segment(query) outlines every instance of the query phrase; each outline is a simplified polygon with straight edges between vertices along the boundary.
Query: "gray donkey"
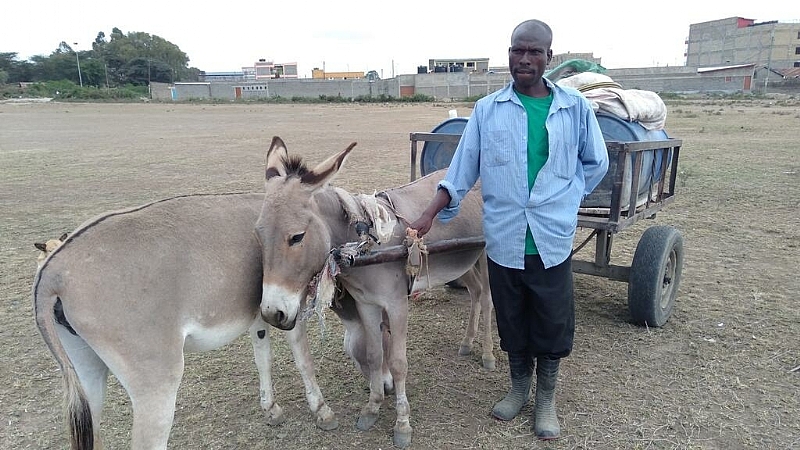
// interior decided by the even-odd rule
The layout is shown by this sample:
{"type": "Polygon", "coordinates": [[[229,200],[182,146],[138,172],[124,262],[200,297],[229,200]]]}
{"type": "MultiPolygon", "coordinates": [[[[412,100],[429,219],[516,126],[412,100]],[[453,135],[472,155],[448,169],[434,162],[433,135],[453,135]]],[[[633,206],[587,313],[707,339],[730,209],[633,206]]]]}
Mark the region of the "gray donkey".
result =
{"type": "MultiPolygon", "coordinates": [[[[270,425],[283,422],[283,412],[274,399],[270,370],[272,358],[268,326],[260,317],[262,268],[260,245],[253,230],[263,203],[263,194],[225,194],[175,197],[124,210],[104,214],[81,225],[45,261],[34,279],[33,292],[36,323],[45,341],[61,368],[65,383],[67,421],[72,449],[95,449],[109,372],[113,373],[130,396],[133,412],[132,449],[166,449],[173,421],[175,403],[184,368],[184,352],[205,351],[221,347],[249,330],[259,374],[261,407],[267,412],[270,425]]],[[[286,334],[305,385],[306,398],[320,428],[328,430],[338,427],[337,420],[322,395],[315,379],[313,362],[308,347],[305,322],[286,334]]]]}

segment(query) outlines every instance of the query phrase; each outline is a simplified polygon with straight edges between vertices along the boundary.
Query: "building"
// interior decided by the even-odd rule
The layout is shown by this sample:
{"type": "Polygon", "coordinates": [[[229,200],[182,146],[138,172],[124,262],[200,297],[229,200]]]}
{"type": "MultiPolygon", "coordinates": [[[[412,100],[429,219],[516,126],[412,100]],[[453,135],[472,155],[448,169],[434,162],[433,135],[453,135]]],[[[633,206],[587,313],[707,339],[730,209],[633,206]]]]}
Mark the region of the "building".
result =
{"type": "Polygon", "coordinates": [[[201,71],[198,77],[198,81],[203,82],[221,82],[244,81],[248,79],[246,72],[209,72],[201,71]]]}
{"type": "Polygon", "coordinates": [[[689,36],[685,43],[687,47],[685,54],[687,66],[696,67],[719,66],[741,64],[753,64],[758,68],[782,69],[800,67],[800,23],[782,23],[775,21],[756,23],[755,20],[738,17],[729,18],[699,23],[690,25],[689,36]]]}
{"type": "Polygon", "coordinates": [[[365,78],[365,72],[332,72],[317,68],[312,68],[312,79],[329,80],[346,80],[361,79],[365,78]]]}
{"type": "Polygon", "coordinates": [[[254,79],[259,80],[281,78],[285,78],[294,79],[298,78],[297,62],[287,63],[276,63],[263,59],[259,59],[254,65],[254,70],[255,74],[254,79]]]}
{"type": "Polygon", "coordinates": [[[436,73],[457,72],[465,72],[470,73],[474,72],[483,73],[489,71],[489,58],[469,58],[465,59],[429,59],[428,67],[428,71],[436,73]]]}

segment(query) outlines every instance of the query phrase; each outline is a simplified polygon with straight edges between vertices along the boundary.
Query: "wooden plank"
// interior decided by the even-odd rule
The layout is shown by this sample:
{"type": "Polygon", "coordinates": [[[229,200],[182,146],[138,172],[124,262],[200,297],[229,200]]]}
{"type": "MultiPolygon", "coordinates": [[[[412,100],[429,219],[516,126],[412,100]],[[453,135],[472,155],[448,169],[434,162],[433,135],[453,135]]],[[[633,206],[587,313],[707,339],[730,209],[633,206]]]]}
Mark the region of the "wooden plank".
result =
{"type": "MultiPolygon", "coordinates": [[[[342,260],[342,263],[347,266],[354,267],[398,261],[406,259],[408,254],[408,248],[402,244],[379,249],[363,255],[357,256],[352,260],[342,260]]],[[[438,253],[453,252],[471,250],[477,248],[483,248],[485,245],[485,239],[482,236],[478,237],[448,239],[425,244],[429,255],[438,253]]]]}

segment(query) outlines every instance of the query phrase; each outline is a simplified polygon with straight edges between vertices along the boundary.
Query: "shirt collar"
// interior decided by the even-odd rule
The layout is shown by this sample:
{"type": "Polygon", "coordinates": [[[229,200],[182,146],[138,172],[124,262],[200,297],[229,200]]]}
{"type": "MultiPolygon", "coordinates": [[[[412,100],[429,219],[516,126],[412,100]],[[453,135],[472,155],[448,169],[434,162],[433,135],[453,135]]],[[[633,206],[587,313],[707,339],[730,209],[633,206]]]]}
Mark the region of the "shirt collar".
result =
{"type": "MultiPolygon", "coordinates": [[[[553,95],[553,104],[558,108],[566,108],[575,105],[578,99],[567,93],[564,88],[554,83],[550,80],[546,78],[543,78],[553,95]]],[[[495,98],[495,102],[502,102],[509,101],[521,105],[521,103],[515,94],[513,88],[513,79],[501,90],[495,98]]]]}

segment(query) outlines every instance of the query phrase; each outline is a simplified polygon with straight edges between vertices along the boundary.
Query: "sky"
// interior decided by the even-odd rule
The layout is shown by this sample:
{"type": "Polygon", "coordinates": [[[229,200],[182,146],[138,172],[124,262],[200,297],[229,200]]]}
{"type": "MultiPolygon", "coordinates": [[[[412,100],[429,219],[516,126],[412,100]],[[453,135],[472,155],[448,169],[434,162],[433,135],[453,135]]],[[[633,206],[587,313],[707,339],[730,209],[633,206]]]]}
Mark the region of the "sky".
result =
{"type": "Polygon", "coordinates": [[[649,2],[641,1],[567,1],[531,2],[499,0],[437,1],[406,0],[393,2],[290,0],[251,2],[185,2],[154,0],[141,0],[131,3],[85,0],[74,2],[39,0],[33,4],[19,1],[5,2],[2,11],[5,17],[0,23],[0,52],[17,52],[19,60],[52,53],[63,40],[80,51],[91,50],[91,44],[101,30],[108,37],[115,26],[124,32],[143,32],[162,37],[177,46],[190,57],[189,66],[209,72],[234,72],[262,58],[277,63],[297,62],[299,77],[310,77],[313,67],[329,71],[377,71],[382,78],[417,72],[417,67],[435,58],[489,58],[489,66],[506,66],[511,32],[520,21],[536,18],[547,22],[553,31],[553,53],[593,53],[605,68],[622,68],[684,65],[685,41],[691,24],[736,16],[763,21],[800,22],[800,9],[792,0],[713,0],[649,2]]]}

